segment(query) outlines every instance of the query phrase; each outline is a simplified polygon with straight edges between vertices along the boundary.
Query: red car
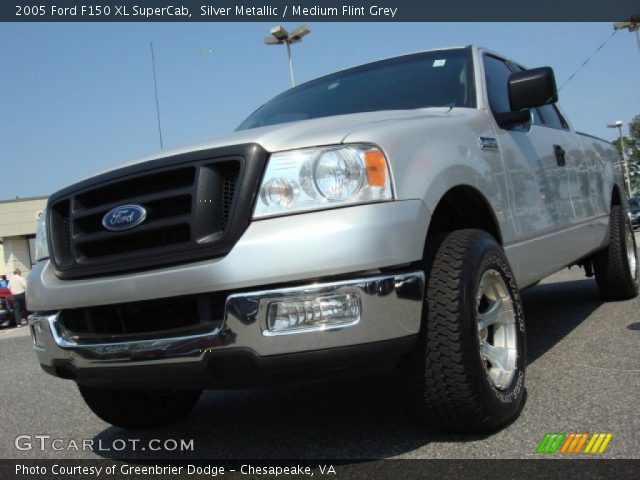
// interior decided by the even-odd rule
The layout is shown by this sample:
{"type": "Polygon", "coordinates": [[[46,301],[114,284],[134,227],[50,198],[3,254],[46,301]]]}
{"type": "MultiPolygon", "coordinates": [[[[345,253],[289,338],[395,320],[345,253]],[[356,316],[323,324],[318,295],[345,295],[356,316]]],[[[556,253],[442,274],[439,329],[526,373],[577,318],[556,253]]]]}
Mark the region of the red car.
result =
{"type": "MultiPolygon", "coordinates": [[[[5,308],[3,310],[10,310],[10,317],[11,315],[10,325],[14,324],[13,309],[13,296],[9,288],[4,287],[0,287],[0,301],[5,308]],[[8,301],[1,302],[1,298],[4,298],[8,301]]],[[[0,317],[8,317],[6,318],[0,318],[0,327],[9,326],[5,324],[8,319],[9,313],[8,311],[4,315],[0,315],[0,317]]],[[[24,302],[22,313],[22,318],[26,320],[28,313],[26,306],[26,302],[24,302]]],[[[0,310],[2,307],[0,304],[0,310]]]]}
{"type": "Polygon", "coordinates": [[[0,297],[4,297],[11,301],[13,300],[13,297],[9,288],[4,287],[0,287],[0,297]]]}

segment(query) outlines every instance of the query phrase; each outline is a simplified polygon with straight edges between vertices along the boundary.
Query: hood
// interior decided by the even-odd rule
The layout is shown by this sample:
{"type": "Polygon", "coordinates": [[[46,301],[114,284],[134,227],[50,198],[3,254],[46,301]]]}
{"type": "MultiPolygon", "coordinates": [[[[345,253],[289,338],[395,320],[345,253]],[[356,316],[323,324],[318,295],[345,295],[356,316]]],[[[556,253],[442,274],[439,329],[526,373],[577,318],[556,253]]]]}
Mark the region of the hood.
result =
{"type": "MultiPolygon", "coordinates": [[[[131,165],[137,164],[156,159],[184,153],[227,146],[251,143],[257,143],[269,152],[272,152],[324,145],[340,144],[351,133],[372,123],[409,118],[452,115],[452,110],[447,107],[432,107],[413,110],[402,110],[367,112],[311,119],[240,131],[206,141],[190,144],[177,148],[165,150],[126,162],[95,173],[87,178],[131,165]]],[[[452,109],[457,113],[466,109],[452,109]]]]}

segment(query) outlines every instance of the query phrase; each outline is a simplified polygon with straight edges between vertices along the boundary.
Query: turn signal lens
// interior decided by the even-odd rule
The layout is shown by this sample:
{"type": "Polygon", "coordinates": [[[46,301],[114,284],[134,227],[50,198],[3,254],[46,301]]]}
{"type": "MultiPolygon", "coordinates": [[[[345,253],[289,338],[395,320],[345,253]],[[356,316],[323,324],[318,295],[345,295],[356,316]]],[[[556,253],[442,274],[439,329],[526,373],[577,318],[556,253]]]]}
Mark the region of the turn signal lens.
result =
{"type": "Polygon", "coordinates": [[[375,186],[384,187],[386,183],[386,175],[387,171],[386,162],[384,155],[379,149],[372,149],[364,153],[366,168],[367,178],[369,186],[375,186]]]}
{"type": "Polygon", "coordinates": [[[49,253],[47,239],[47,231],[45,219],[46,215],[44,211],[43,211],[38,221],[36,229],[35,246],[35,260],[38,261],[43,260],[49,258],[49,253]]]}

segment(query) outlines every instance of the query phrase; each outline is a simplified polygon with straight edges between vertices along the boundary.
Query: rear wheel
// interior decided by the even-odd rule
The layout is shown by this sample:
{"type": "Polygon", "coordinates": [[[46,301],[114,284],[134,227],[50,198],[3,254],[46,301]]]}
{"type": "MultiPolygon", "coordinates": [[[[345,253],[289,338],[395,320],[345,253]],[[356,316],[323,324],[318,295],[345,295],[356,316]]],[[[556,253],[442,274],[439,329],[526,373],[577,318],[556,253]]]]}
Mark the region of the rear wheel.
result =
{"type": "Polygon", "coordinates": [[[610,226],[610,239],[609,246],[594,257],[594,271],[597,284],[604,299],[609,300],[626,300],[638,296],[640,266],[638,260],[638,256],[635,238],[630,220],[626,217],[623,207],[614,204],[611,211],[610,226]]]}
{"type": "Polygon", "coordinates": [[[157,427],[173,422],[187,415],[196,404],[201,394],[201,390],[167,391],[125,390],[119,389],[102,389],[78,385],[81,394],[86,403],[95,414],[106,422],[116,426],[128,429],[145,429],[157,427]]]}
{"type": "Polygon", "coordinates": [[[515,279],[502,249],[489,234],[478,230],[459,230],[446,235],[429,248],[426,267],[427,289],[422,326],[417,347],[412,358],[412,392],[420,410],[429,424],[441,430],[463,432],[488,432],[504,426],[517,415],[523,402],[526,356],[524,317],[515,279]]]}

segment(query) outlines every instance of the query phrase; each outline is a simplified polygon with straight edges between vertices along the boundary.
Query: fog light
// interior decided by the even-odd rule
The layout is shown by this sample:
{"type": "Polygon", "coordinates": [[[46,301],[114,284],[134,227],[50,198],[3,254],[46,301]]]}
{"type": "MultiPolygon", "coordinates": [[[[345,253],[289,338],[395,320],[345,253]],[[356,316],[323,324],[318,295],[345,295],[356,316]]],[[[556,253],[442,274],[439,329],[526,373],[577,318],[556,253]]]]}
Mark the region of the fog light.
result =
{"type": "Polygon", "coordinates": [[[359,295],[354,292],[349,293],[283,300],[269,304],[267,316],[268,331],[281,333],[303,329],[323,329],[335,326],[345,326],[357,323],[361,317],[361,303],[359,295]]]}
{"type": "Polygon", "coordinates": [[[41,323],[35,323],[37,324],[30,325],[30,329],[32,340],[34,347],[41,348],[43,348],[43,345],[41,341],[40,342],[42,332],[42,328],[40,324],[41,323]]]}

